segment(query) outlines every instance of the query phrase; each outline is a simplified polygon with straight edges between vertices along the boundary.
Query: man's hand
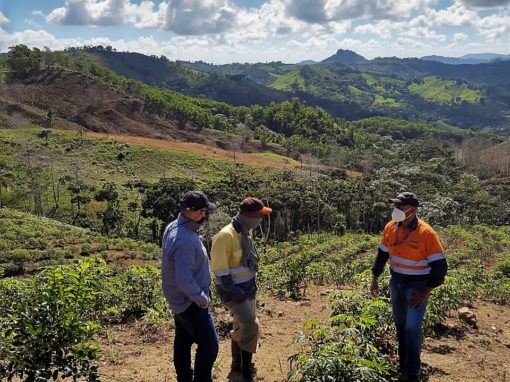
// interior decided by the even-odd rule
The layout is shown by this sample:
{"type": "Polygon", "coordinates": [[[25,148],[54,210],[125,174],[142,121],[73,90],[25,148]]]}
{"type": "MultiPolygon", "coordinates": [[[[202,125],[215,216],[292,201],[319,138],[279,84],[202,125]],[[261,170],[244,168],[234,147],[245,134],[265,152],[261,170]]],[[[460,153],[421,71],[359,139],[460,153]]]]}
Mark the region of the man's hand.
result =
{"type": "Polygon", "coordinates": [[[413,308],[417,307],[422,303],[428,299],[431,293],[432,289],[432,288],[428,287],[421,291],[415,292],[414,292],[409,302],[409,307],[413,308]]]}
{"type": "Polygon", "coordinates": [[[374,299],[378,297],[379,293],[379,288],[377,279],[374,277],[372,280],[370,287],[370,293],[371,295],[374,299]]]}
{"type": "Polygon", "coordinates": [[[197,305],[198,306],[203,309],[207,309],[209,305],[209,301],[211,300],[207,299],[205,303],[202,304],[196,303],[197,305]]]}

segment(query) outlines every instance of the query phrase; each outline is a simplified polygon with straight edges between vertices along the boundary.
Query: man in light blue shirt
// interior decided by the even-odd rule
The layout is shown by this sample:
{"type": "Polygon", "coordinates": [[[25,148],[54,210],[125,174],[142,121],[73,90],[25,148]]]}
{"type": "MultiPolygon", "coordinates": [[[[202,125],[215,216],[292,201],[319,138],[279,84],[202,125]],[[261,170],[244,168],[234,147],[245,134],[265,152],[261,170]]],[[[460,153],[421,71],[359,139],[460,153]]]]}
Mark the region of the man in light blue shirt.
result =
{"type": "Polygon", "coordinates": [[[178,382],[212,382],[212,368],[218,353],[218,338],[209,308],[210,296],[209,288],[211,281],[208,255],[197,232],[200,226],[207,218],[210,211],[216,209],[215,205],[209,202],[207,197],[202,191],[192,191],[185,194],[180,202],[181,211],[177,219],[170,223],[165,230],[162,242],[162,286],[164,294],[174,315],[175,325],[174,352],[174,362],[178,382]],[[194,369],[191,368],[191,347],[193,343],[197,343],[197,348],[194,369]]]}

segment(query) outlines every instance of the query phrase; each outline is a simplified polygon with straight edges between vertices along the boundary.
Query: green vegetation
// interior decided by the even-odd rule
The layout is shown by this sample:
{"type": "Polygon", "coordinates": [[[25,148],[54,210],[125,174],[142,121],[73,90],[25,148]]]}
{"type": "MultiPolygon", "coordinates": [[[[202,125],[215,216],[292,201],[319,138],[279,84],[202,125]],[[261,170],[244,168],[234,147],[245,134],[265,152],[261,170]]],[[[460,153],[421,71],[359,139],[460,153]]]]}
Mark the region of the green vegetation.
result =
{"type": "Polygon", "coordinates": [[[402,103],[399,102],[392,98],[385,98],[381,96],[376,96],[375,98],[374,105],[381,106],[385,106],[397,108],[401,108],[403,106],[402,103]]]}
{"type": "Polygon", "coordinates": [[[31,279],[18,280],[6,278],[0,281],[0,378],[10,380],[14,377],[19,377],[26,381],[45,381],[70,378],[74,380],[99,381],[98,367],[93,363],[101,350],[91,342],[103,323],[127,320],[130,317],[139,317],[152,312],[168,319],[160,286],[160,274],[153,266],[144,268],[132,266],[115,276],[102,260],[86,259],[71,265],[63,265],[42,270],[31,279]]]}
{"type": "Polygon", "coordinates": [[[278,77],[272,84],[271,87],[280,90],[291,91],[295,92],[299,90],[304,90],[304,80],[302,76],[301,77],[300,72],[301,71],[297,70],[278,77]]]}
{"type": "MultiPolygon", "coordinates": [[[[45,268],[32,278],[18,280],[7,278],[0,281],[0,376],[32,376],[46,381],[57,375],[81,378],[90,381],[98,380],[98,372],[95,360],[100,350],[91,341],[100,328],[114,322],[123,322],[133,316],[146,321],[148,325],[159,325],[170,318],[165,310],[166,304],[161,293],[159,271],[153,267],[130,266],[115,275],[101,259],[84,259],[68,265],[45,268]],[[45,340],[48,327],[52,330],[51,342],[45,340]]],[[[386,275],[381,278],[382,297],[372,301],[368,295],[369,269],[379,239],[378,235],[354,234],[350,233],[342,236],[328,235],[302,235],[294,241],[263,248],[260,275],[261,288],[281,298],[301,298],[305,282],[340,285],[341,290],[330,295],[333,312],[330,325],[321,324],[316,320],[310,320],[296,340],[300,345],[300,351],[291,357],[290,381],[314,381],[329,378],[348,380],[355,378],[378,381],[389,380],[396,369],[394,358],[393,333],[386,275]]],[[[494,259],[501,259],[510,250],[509,227],[491,228],[479,226],[468,229],[453,226],[439,231],[449,255],[451,267],[446,283],[435,291],[429,305],[426,333],[432,335],[441,328],[449,314],[467,302],[480,298],[504,304],[510,304],[510,278],[501,274],[501,266],[491,267],[494,259]]]]}
{"type": "MultiPolygon", "coordinates": [[[[386,274],[382,279],[382,297],[374,302],[368,295],[369,269],[381,231],[389,218],[388,198],[405,189],[415,192],[421,200],[419,215],[438,230],[449,257],[450,272],[446,282],[431,298],[426,329],[428,335],[435,335],[453,310],[478,298],[500,304],[509,304],[510,196],[508,180],[488,166],[474,171],[462,157],[472,156],[480,163],[484,153],[502,140],[455,127],[458,121],[473,119],[495,107],[484,89],[446,79],[425,79],[412,68],[414,61],[377,60],[363,64],[365,69],[336,63],[299,68],[279,63],[236,66],[238,72],[222,77],[227,68],[200,63],[200,67],[218,71],[209,77],[183,63],[170,63],[164,58],[151,57],[155,66],[171,69],[197,89],[218,90],[236,81],[240,88],[246,80],[242,71],[248,69],[269,85],[278,77],[280,86],[290,86],[293,98],[279,102],[236,106],[206,98],[195,98],[167,88],[157,88],[117,74],[101,65],[105,59],[118,56],[110,49],[80,49],[63,52],[37,51],[21,46],[12,48],[9,63],[13,76],[30,79],[41,70],[74,70],[97,80],[124,95],[137,98],[148,112],[176,122],[179,129],[216,129],[282,145],[303,167],[296,171],[250,166],[200,155],[87,137],[83,133],[31,127],[0,130],[0,378],[38,380],[65,377],[95,381],[98,377],[94,339],[101,327],[135,318],[156,326],[170,319],[159,285],[160,273],[151,263],[159,264],[161,231],[177,215],[180,196],[190,189],[203,189],[220,208],[202,228],[206,241],[236,212],[241,199],[251,194],[260,197],[275,211],[256,234],[261,249],[259,288],[279,298],[304,298],[307,283],[337,286],[340,291],[330,296],[334,314],[328,326],[311,320],[298,340],[301,348],[291,359],[290,381],[347,380],[390,381],[395,368],[386,274]],[[429,102],[408,89],[426,93],[432,81],[443,87],[429,102]],[[335,119],[317,104],[323,103],[343,116],[367,116],[357,120],[335,119]],[[452,105],[442,102],[443,93],[456,97],[452,105]],[[358,171],[359,177],[347,177],[347,170],[358,171]]],[[[269,158],[283,158],[273,153],[258,153],[269,158]]],[[[503,152],[494,162],[507,160],[503,152]]],[[[141,54],[137,64],[145,62],[141,54]]],[[[139,69],[124,67],[134,73],[139,69]]]]}
{"type": "Polygon", "coordinates": [[[482,95],[480,91],[472,89],[465,83],[457,81],[439,79],[433,76],[425,77],[421,84],[414,83],[408,86],[411,92],[419,95],[425,99],[430,101],[442,104],[456,104],[464,102],[471,103],[479,103],[482,95]]]}
{"type": "Polygon", "coordinates": [[[46,218],[8,209],[0,209],[0,277],[20,275],[26,273],[31,273],[45,266],[61,264],[77,257],[98,257],[103,258],[114,268],[125,268],[125,263],[132,260],[159,263],[160,253],[159,247],[153,244],[137,242],[131,239],[123,238],[109,238],[82,228],[75,227],[46,218]]]}
{"type": "MultiPolygon", "coordinates": [[[[364,238],[346,234],[341,238],[342,246],[336,237],[324,237],[309,241],[307,246],[286,247],[280,252],[285,257],[279,262],[298,263],[303,266],[291,268],[296,274],[291,279],[300,281],[302,289],[303,281],[332,283],[336,274],[352,274],[342,280],[341,285],[348,285],[354,289],[331,293],[330,298],[333,309],[330,325],[324,325],[313,319],[307,322],[302,333],[295,340],[300,346],[300,350],[290,358],[291,370],[288,377],[291,381],[346,380],[388,381],[396,371],[393,325],[387,275],[382,278],[382,296],[376,300],[372,300],[368,293],[368,287],[371,279],[370,266],[373,255],[369,255],[368,247],[373,247],[378,237],[364,238]],[[320,247],[329,248],[321,256],[317,256],[310,262],[310,252],[320,253],[320,247]],[[345,252],[355,253],[354,257],[345,258],[345,252]]],[[[451,268],[445,283],[434,292],[429,303],[424,329],[426,336],[439,335],[443,330],[446,319],[459,308],[480,298],[502,304],[509,305],[510,278],[501,274],[501,268],[488,266],[493,260],[506,257],[510,248],[508,237],[510,231],[508,227],[491,228],[485,227],[473,227],[468,230],[455,227],[450,227],[440,232],[441,239],[445,242],[451,268]]],[[[279,266],[271,263],[262,272],[268,272],[268,268],[279,266]]],[[[274,275],[278,275],[282,270],[274,270],[274,275]]]]}

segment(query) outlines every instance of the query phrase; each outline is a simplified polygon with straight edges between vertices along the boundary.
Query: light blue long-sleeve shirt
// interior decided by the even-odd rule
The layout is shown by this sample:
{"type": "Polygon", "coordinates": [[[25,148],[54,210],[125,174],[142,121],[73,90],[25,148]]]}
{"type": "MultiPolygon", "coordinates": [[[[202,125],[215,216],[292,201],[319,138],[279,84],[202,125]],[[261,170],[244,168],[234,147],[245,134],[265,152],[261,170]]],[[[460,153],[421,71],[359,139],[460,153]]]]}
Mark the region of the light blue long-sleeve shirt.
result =
{"type": "Polygon", "coordinates": [[[197,232],[199,227],[198,223],[189,220],[180,214],[177,219],[169,224],[166,228],[163,236],[162,245],[162,286],[164,294],[174,314],[183,313],[193,302],[203,306],[209,299],[209,289],[211,281],[207,252],[197,232]]]}

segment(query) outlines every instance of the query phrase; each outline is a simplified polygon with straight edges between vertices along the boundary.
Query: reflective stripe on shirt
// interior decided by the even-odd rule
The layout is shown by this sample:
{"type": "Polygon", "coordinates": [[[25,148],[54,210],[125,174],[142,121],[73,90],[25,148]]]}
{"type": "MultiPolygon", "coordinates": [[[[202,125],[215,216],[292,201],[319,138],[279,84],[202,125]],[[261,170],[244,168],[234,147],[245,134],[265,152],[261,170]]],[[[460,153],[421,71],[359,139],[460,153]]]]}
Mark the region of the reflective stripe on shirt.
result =
{"type": "Polygon", "coordinates": [[[429,261],[427,260],[416,261],[402,258],[391,254],[389,259],[392,260],[397,263],[404,264],[409,266],[418,267],[424,267],[422,266],[428,267],[428,265],[429,261]]]}
{"type": "Polygon", "coordinates": [[[390,261],[390,266],[393,271],[401,274],[412,275],[428,275],[430,272],[430,267],[427,267],[427,269],[409,269],[397,266],[398,265],[391,264],[391,262],[390,261]]]}
{"type": "Polygon", "coordinates": [[[444,253],[436,253],[427,257],[427,260],[429,263],[437,260],[445,259],[446,257],[444,253]]]}

